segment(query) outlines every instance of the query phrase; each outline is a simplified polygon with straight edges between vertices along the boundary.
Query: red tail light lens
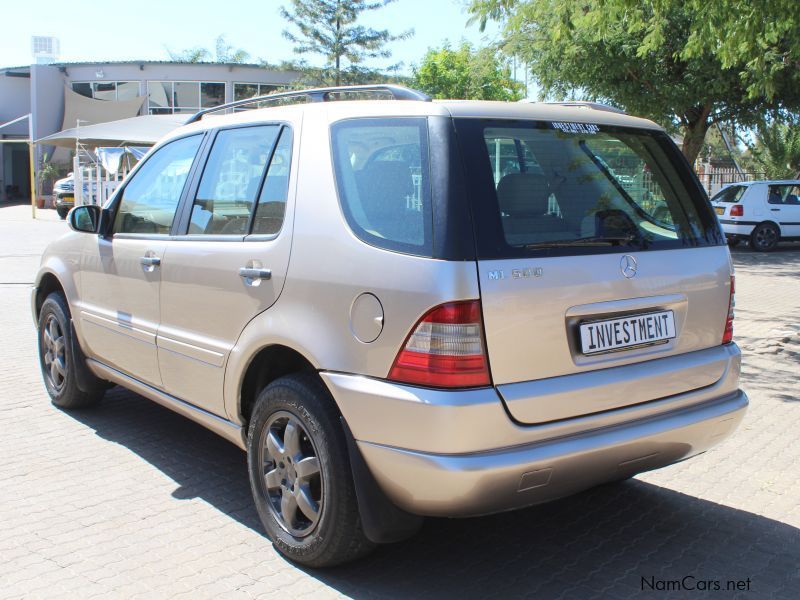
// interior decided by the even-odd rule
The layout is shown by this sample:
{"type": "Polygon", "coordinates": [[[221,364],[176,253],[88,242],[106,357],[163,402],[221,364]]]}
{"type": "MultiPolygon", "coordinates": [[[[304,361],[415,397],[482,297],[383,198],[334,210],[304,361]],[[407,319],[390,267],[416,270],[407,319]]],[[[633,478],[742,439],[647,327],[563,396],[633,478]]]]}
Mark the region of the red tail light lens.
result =
{"type": "Polygon", "coordinates": [[[729,305],[725,328],[722,340],[722,344],[732,343],[733,339],[733,325],[735,301],[735,277],[732,275],[730,279],[730,286],[729,305]]]}
{"type": "Polygon", "coordinates": [[[729,214],[731,216],[743,216],[743,206],[740,204],[736,204],[732,206],[731,206],[729,214]]]}
{"type": "Polygon", "coordinates": [[[418,322],[396,358],[388,377],[392,381],[435,387],[452,388],[485,386],[490,384],[488,365],[484,343],[480,301],[473,300],[443,304],[427,312],[418,322]]]}

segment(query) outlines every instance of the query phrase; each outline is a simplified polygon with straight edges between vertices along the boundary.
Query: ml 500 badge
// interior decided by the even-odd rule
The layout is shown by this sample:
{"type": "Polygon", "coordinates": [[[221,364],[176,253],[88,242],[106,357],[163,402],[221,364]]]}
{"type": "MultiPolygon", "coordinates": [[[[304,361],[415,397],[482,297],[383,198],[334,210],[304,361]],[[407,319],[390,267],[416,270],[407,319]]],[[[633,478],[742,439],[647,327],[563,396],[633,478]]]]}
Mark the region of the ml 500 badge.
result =
{"type": "MultiPolygon", "coordinates": [[[[512,269],[511,272],[511,279],[520,279],[536,277],[541,277],[543,273],[543,269],[540,267],[532,267],[534,268],[512,269]]],[[[500,280],[507,279],[503,270],[493,270],[488,272],[488,276],[489,280],[500,280]]]]}

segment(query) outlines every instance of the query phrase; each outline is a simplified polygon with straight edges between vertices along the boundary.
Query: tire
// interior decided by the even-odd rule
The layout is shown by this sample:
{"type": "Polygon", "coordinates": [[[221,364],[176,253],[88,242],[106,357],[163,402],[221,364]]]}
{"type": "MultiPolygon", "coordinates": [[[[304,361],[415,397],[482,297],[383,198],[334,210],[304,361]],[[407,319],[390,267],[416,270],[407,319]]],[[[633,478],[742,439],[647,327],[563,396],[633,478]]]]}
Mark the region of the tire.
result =
{"type": "Polygon", "coordinates": [[[750,237],[750,245],[754,250],[762,252],[769,252],[775,249],[780,239],[780,231],[774,223],[764,222],[755,227],[750,237]]]}
{"type": "Polygon", "coordinates": [[[255,504],[262,523],[277,550],[293,561],[309,567],[328,567],[354,560],[370,552],[374,546],[366,537],[362,529],[344,433],[334,401],[316,375],[303,373],[286,376],[273,382],[259,394],[249,426],[247,443],[249,476],[255,504]]]}
{"type": "Polygon", "coordinates": [[[65,220],[70,209],[62,207],[58,207],[57,206],[56,211],[61,220],[65,220]]]}
{"type": "Polygon", "coordinates": [[[740,244],[741,240],[736,238],[728,238],[727,240],[727,244],[730,248],[734,248],[738,246],[740,244]]]}
{"type": "Polygon", "coordinates": [[[38,345],[41,370],[46,389],[54,406],[65,409],[76,409],[85,408],[95,405],[101,400],[106,388],[103,381],[90,374],[84,373],[84,377],[90,381],[90,391],[83,391],[78,386],[77,369],[85,367],[76,363],[72,343],[69,310],[66,300],[62,294],[55,292],[48,296],[41,307],[38,323],[38,345]]]}

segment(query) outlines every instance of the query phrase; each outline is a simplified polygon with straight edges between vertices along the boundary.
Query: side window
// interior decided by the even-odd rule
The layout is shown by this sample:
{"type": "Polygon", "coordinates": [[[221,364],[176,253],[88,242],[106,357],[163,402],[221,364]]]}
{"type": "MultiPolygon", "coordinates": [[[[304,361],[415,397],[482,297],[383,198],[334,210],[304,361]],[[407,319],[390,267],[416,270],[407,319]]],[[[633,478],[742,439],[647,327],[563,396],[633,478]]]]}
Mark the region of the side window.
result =
{"type": "Polygon", "coordinates": [[[798,205],[800,204],[800,189],[795,185],[774,185],[769,186],[768,203],[773,204],[798,205]]]}
{"type": "Polygon", "coordinates": [[[125,185],[116,215],[113,229],[114,233],[135,233],[168,234],[191,167],[202,139],[202,135],[195,135],[171,142],[155,151],[125,185]]]}
{"type": "Polygon", "coordinates": [[[247,233],[250,217],[261,186],[263,175],[280,129],[279,125],[271,125],[221,130],[216,137],[203,172],[192,209],[188,234],[243,235],[247,233]]]}
{"type": "Polygon", "coordinates": [[[259,197],[252,229],[252,234],[277,234],[283,225],[288,188],[291,161],[292,137],[290,128],[284,128],[274,152],[259,197]]]}
{"type": "Polygon", "coordinates": [[[418,118],[398,118],[376,119],[369,118],[341,121],[332,127],[333,155],[337,187],[344,215],[353,232],[363,241],[382,248],[420,255],[430,255],[432,246],[432,217],[426,120],[418,118]]]}

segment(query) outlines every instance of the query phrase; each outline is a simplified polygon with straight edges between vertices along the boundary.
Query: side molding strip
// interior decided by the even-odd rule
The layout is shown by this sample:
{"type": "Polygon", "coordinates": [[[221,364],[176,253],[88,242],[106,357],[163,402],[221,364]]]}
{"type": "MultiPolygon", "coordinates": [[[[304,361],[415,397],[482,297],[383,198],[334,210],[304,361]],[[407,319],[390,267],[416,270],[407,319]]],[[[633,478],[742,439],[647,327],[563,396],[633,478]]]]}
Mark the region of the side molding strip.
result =
{"type": "Polygon", "coordinates": [[[229,421],[141,382],[119,371],[92,359],[87,359],[86,363],[97,376],[116,383],[200,424],[234,444],[242,450],[247,450],[242,427],[229,421]]]}

